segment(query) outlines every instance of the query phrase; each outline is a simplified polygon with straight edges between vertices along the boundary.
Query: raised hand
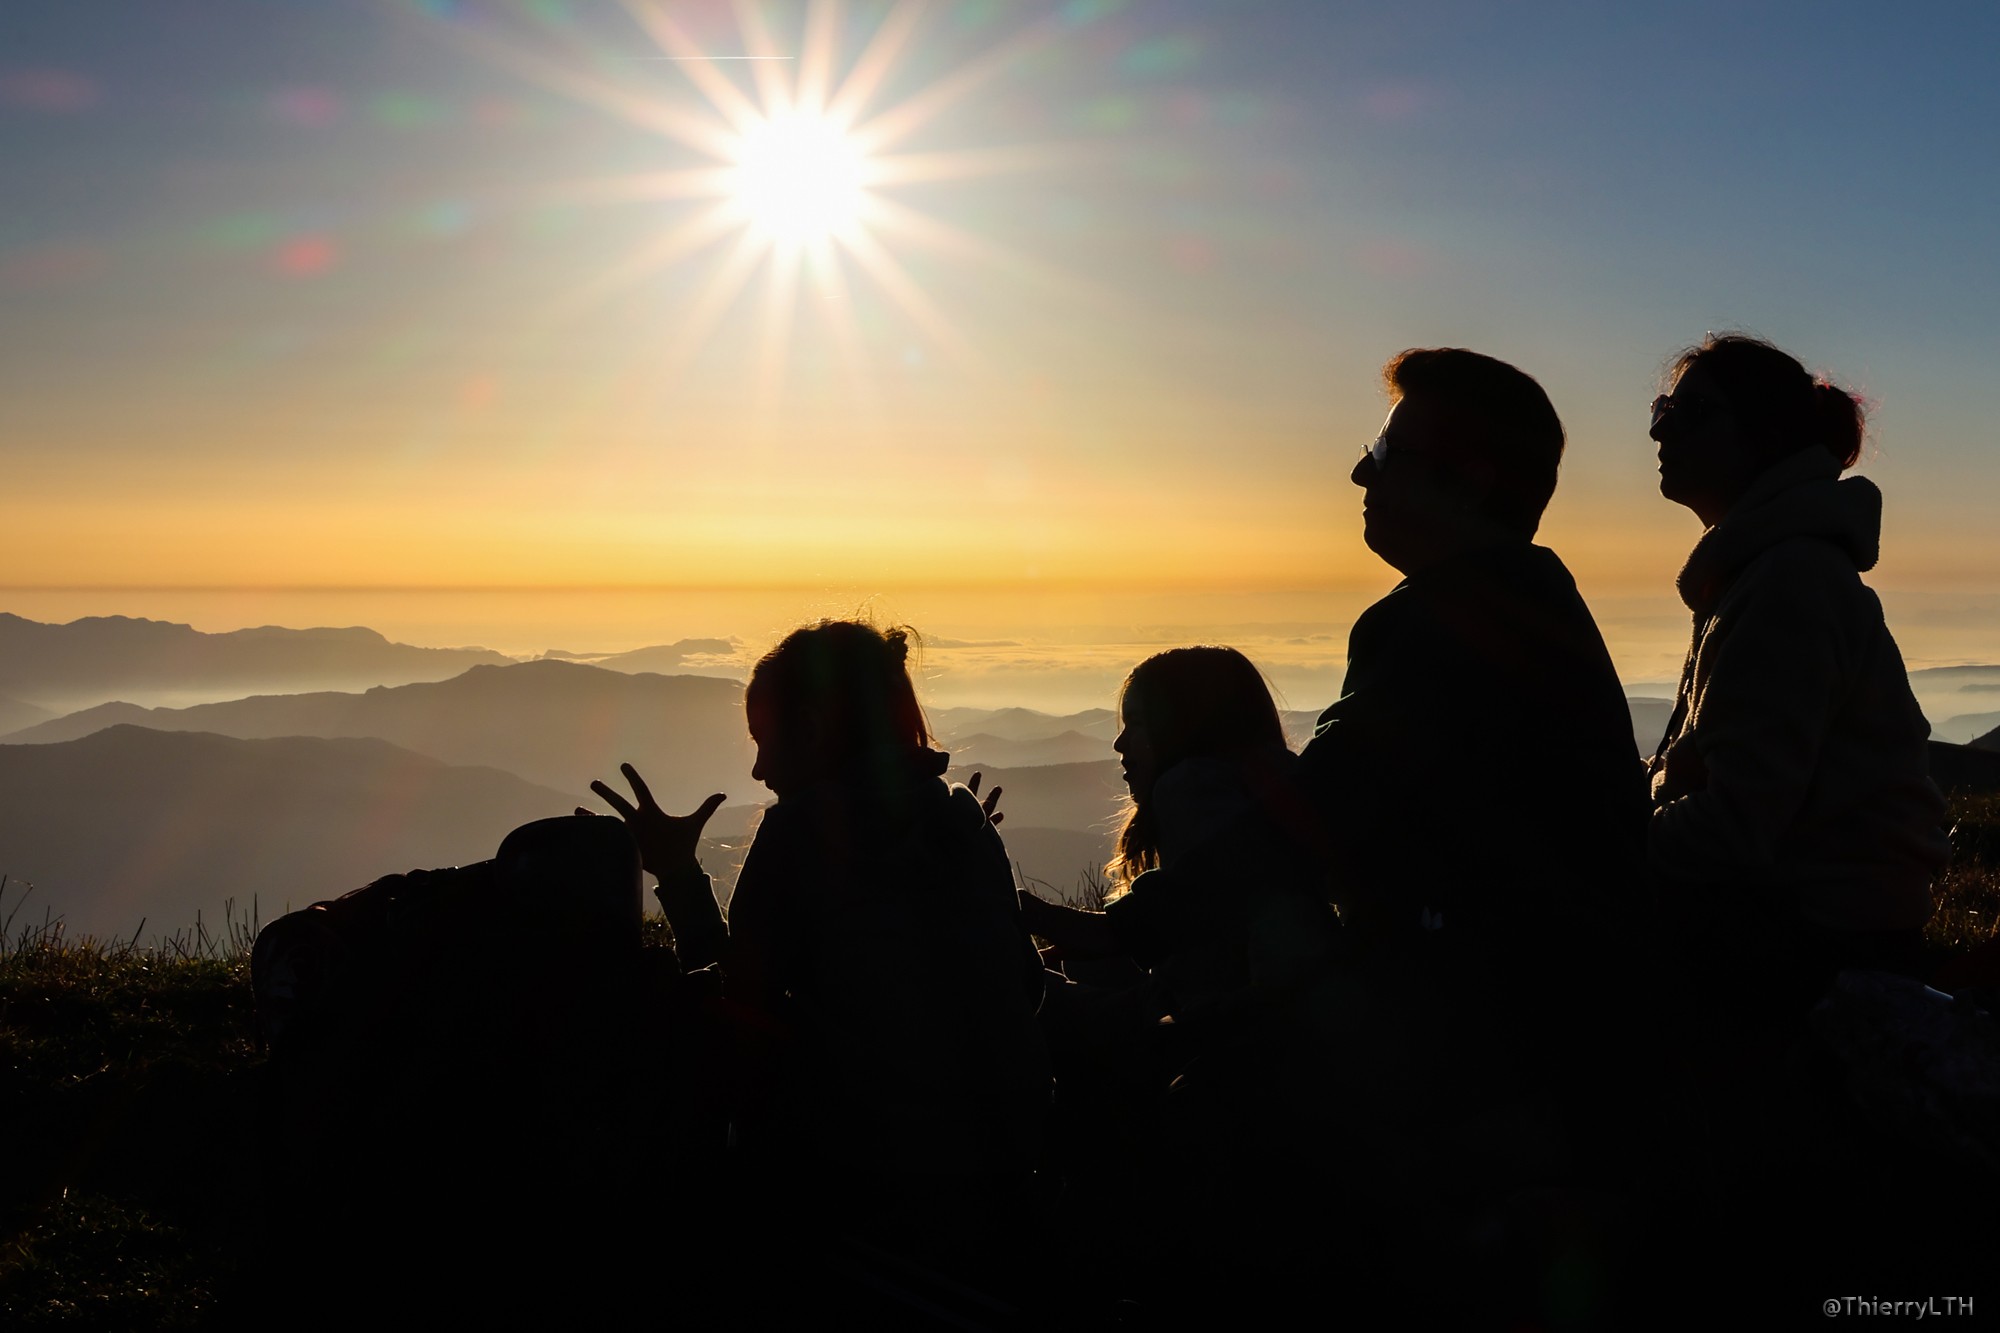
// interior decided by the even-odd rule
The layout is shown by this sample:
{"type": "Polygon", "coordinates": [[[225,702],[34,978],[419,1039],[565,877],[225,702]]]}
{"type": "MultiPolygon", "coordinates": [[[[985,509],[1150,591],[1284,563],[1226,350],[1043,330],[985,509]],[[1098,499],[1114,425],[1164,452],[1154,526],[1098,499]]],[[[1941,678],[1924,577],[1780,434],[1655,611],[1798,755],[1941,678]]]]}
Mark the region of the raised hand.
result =
{"type": "Polygon", "coordinates": [[[635,767],[625,763],[620,769],[633,791],[637,803],[630,802],[602,781],[592,781],[591,790],[615,810],[627,823],[639,848],[644,869],[662,880],[692,871],[699,873],[698,847],[702,831],[711,815],[727,799],[723,793],[712,794],[688,816],[667,815],[658,805],[635,767]]]}
{"type": "MultiPolygon", "coordinates": [[[[1005,814],[997,811],[997,805],[1004,788],[996,785],[981,803],[981,807],[991,825],[997,826],[1005,818],[1005,814]]],[[[968,790],[977,798],[983,777],[983,772],[974,772],[967,783],[968,790]]]]}

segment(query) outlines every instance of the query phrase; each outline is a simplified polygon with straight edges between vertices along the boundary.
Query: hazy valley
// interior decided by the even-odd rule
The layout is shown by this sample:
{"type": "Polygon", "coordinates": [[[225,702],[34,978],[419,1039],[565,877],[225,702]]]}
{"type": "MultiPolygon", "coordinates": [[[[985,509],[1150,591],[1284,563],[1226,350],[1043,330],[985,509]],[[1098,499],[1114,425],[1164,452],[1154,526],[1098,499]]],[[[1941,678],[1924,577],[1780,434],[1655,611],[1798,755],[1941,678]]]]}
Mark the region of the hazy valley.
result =
{"type": "MultiPolygon", "coordinates": [[[[753,753],[742,719],[742,683],[727,673],[737,646],[729,639],[694,639],[623,653],[548,652],[522,662],[480,649],[413,649],[366,630],[262,630],[211,636],[180,626],[112,617],[55,627],[0,615],[0,872],[36,885],[31,916],[55,912],[76,931],[129,936],[143,919],[169,930],[257,898],[265,918],[398,870],[482,860],[515,824],[600,804],[587,790],[593,778],[617,782],[620,763],[634,763],[668,809],[688,809],[712,791],[730,798],[709,825],[702,858],[727,893],[767,795],[749,776],[753,753]],[[215,700],[236,682],[253,680],[270,691],[274,678],[300,687],[215,700]],[[179,696],[208,700],[174,707],[158,701],[179,696]],[[100,697],[128,687],[136,699],[100,697]],[[334,680],[349,689],[305,688],[334,680]]],[[[928,714],[958,781],[984,771],[986,787],[1003,786],[1004,835],[1023,878],[1065,889],[1107,858],[1124,797],[1109,707],[1058,715],[1026,708],[936,707],[928,714]]],[[[2000,788],[1999,712],[1976,711],[2000,698],[2000,665],[1918,670],[1911,678],[1942,736],[1974,745],[1933,745],[1933,771],[1945,785],[2000,788]]],[[[1630,698],[1636,751],[1649,754],[1669,719],[1669,698],[1630,698]]],[[[1282,720],[1295,747],[1310,736],[1317,710],[1288,710],[1282,720]]]]}

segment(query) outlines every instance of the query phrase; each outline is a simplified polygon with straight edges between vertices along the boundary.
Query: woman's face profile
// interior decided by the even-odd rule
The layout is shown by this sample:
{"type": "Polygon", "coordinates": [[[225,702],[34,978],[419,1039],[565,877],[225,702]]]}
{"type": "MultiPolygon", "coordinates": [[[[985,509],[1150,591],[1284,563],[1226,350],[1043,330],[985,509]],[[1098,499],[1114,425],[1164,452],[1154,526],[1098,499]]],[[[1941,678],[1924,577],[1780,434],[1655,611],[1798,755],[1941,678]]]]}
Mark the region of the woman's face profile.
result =
{"type": "Polygon", "coordinates": [[[780,798],[797,786],[796,763],[786,749],[774,720],[765,708],[750,707],[747,711],[748,728],[757,751],[751,776],[780,798]]]}
{"type": "Polygon", "coordinates": [[[1142,801],[1148,798],[1156,776],[1156,758],[1151,736],[1130,691],[1120,705],[1121,729],[1113,741],[1114,749],[1121,757],[1124,780],[1134,799],[1142,801]]]}
{"type": "Polygon", "coordinates": [[[1681,375],[1648,433],[1657,443],[1661,495],[1692,510],[1710,527],[1722,517],[1756,474],[1756,451],[1749,447],[1717,381],[1697,362],[1681,375]]]}

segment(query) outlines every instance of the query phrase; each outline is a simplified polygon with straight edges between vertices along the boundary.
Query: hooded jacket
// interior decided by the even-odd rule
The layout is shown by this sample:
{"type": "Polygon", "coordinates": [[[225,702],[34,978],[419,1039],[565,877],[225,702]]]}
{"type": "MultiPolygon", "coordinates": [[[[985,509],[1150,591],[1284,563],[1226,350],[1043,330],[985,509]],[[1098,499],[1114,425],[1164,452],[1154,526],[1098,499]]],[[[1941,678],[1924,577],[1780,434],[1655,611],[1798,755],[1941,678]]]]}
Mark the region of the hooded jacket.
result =
{"type": "Polygon", "coordinates": [[[1811,447],[1771,467],[1696,544],[1676,582],[1694,618],[1693,639],[1665,740],[1648,769],[1654,808],[1648,839],[1648,864],[1668,910],[1710,911],[1714,898],[1703,890],[1743,891],[1745,911],[1797,912],[1823,927],[1858,930],[1915,930],[1930,916],[1930,883],[1948,859],[1943,798],[1926,773],[1928,731],[1876,595],[1859,579],[1879,558],[1881,492],[1866,478],[1841,479],[1838,461],[1811,447]]]}

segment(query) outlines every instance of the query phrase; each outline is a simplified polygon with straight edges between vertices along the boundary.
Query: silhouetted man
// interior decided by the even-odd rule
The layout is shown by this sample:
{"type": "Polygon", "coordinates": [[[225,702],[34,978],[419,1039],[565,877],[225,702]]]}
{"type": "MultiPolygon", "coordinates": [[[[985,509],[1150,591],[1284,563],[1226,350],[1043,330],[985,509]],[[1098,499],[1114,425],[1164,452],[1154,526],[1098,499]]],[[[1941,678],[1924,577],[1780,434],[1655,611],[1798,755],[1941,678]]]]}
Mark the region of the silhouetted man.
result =
{"type": "Polygon", "coordinates": [[[1384,1120],[1448,1163],[1468,1119],[1514,1116],[1500,1152],[1538,1156],[1537,1136],[1573,1143],[1575,1074],[1595,1036],[1588,1020],[1612,1007],[1596,985],[1601,963],[1631,942],[1619,923],[1636,892],[1647,807],[1627,706],[1599,631],[1561,560],[1532,540],[1555,485],[1565,432],[1542,387],[1515,367],[1460,348],[1404,351],[1383,372],[1393,406],[1380,436],[1354,466],[1368,547],[1405,577],[1352,626],[1343,695],[1324,712],[1301,763],[1328,835],[1336,898],[1356,957],[1348,970],[1339,1048],[1384,1120]]]}

